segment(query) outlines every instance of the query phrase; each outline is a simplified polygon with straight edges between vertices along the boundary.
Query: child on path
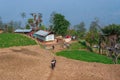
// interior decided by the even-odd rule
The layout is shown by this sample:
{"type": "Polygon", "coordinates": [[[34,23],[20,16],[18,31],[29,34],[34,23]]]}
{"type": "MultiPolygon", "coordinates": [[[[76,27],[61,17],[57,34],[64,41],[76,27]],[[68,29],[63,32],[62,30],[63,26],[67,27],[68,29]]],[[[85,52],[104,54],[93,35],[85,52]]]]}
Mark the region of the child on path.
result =
{"type": "Polygon", "coordinates": [[[56,65],[56,61],[55,56],[51,62],[51,67],[53,71],[56,65]]]}

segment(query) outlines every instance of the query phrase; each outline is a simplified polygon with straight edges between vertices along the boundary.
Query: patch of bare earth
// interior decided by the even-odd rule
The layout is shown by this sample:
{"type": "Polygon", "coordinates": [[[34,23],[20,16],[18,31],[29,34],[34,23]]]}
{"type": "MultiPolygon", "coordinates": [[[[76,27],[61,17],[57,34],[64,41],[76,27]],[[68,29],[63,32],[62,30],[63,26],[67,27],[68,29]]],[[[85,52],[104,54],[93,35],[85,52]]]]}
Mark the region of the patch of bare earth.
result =
{"type": "Polygon", "coordinates": [[[111,65],[107,64],[95,63],[91,63],[74,60],[69,59],[61,57],[57,57],[56,55],[57,62],[56,67],[54,70],[51,70],[50,66],[50,62],[54,55],[50,52],[52,51],[45,50],[40,48],[41,47],[37,45],[35,46],[29,46],[19,47],[15,47],[0,49],[0,80],[120,80],[120,65],[116,65],[112,64],[111,65]]]}

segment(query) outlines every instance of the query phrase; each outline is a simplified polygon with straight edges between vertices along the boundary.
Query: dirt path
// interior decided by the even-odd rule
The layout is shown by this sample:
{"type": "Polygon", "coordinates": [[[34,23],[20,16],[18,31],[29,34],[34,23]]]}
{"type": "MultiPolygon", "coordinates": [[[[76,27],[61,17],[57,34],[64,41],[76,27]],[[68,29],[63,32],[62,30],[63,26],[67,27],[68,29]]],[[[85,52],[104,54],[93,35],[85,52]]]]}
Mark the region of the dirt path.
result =
{"type": "Polygon", "coordinates": [[[47,80],[53,80],[51,79],[53,76],[54,71],[52,69],[51,72],[47,80]]]}
{"type": "Polygon", "coordinates": [[[35,46],[30,46],[18,47],[14,47],[2,49],[0,49],[0,80],[120,80],[120,65],[116,64],[118,65],[110,64],[112,65],[97,63],[91,63],[74,60],[69,59],[61,57],[55,56],[57,61],[55,69],[52,71],[50,67],[50,62],[54,56],[51,52],[51,51],[46,50],[39,48],[41,47],[37,45],[35,46]]]}

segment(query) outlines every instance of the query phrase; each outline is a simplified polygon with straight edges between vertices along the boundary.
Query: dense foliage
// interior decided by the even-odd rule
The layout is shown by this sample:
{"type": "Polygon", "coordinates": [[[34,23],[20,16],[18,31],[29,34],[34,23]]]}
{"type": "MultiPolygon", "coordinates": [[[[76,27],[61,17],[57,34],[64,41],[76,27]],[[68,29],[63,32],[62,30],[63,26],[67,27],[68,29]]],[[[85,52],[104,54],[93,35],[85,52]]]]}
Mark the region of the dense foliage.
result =
{"type": "Polygon", "coordinates": [[[56,35],[60,35],[64,36],[67,32],[68,29],[70,25],[69,21],[65,19],[65,18],[62,14],[56,13],[54,13],[51,17],[52,30],[56,35]]]}
{"type": "Polygon", "coordinates": [[[0,35],[0,48],[10,47],[15,46],[23,46],[30,45],[34,45],[37,43],[35,41],[25,36],[19,34],[9,33],[3,33],[1,34],[0,35]]]}
{"type": "Polygon", "coordinates": [[[94,44],[95,45],[99,43],[99,39],[101,30],[101,28],[99,24],[99,21],[96,17],[95,20],[91,22],[89,30],[86,34],[85,37],[85,39],[90,45],[91,48],[94,44]]]}
{"type": "Polygon", "coordinates": [[[92,32],[87,32],[85,36],[85,40],[89,43],[91,47],[95,44],[98,44],[99,40],[99,33],[98,32],[94,32],[90,31],[92,32]]]}
{"type": "Polygon", "coordinates": [[[104,34],[110,35],[114,35],[115,34],[120,35],[120,25],[112,24],[111,25],[105,26],[102,30],[104,34]]]}
{"type": "Polygon", "coordinates": [[[30,25],[28,23],[26,26],[26,29],[30,29],[30,25]]]}
{"type": "Polygon", "coordinates": [[[73,36],[77,36],[78,35],[75,29],[68,29],[67,34],[73,36]]]}

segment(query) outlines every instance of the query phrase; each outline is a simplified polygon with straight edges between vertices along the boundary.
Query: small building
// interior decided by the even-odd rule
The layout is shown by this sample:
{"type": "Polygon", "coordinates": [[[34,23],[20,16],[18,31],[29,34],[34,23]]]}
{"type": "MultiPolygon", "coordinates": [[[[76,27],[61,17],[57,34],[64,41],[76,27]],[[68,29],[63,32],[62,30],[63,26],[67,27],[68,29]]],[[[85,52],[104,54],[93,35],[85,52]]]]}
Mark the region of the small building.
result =
{"type": "Polygon", "coordinates": [[[26,34],[31,32],[33,30],[31,29],[17,29],[13,32],[18,33],[22,33],[26,34]]]}
{"type": "Polygon", "coordinates": [[[41,41],[53,41],[54,40],[54,36],[53,32],[49,32],[41,30],[38,31],[33,34],[33,38],[34,37],[40,40],[41,41]]]}

